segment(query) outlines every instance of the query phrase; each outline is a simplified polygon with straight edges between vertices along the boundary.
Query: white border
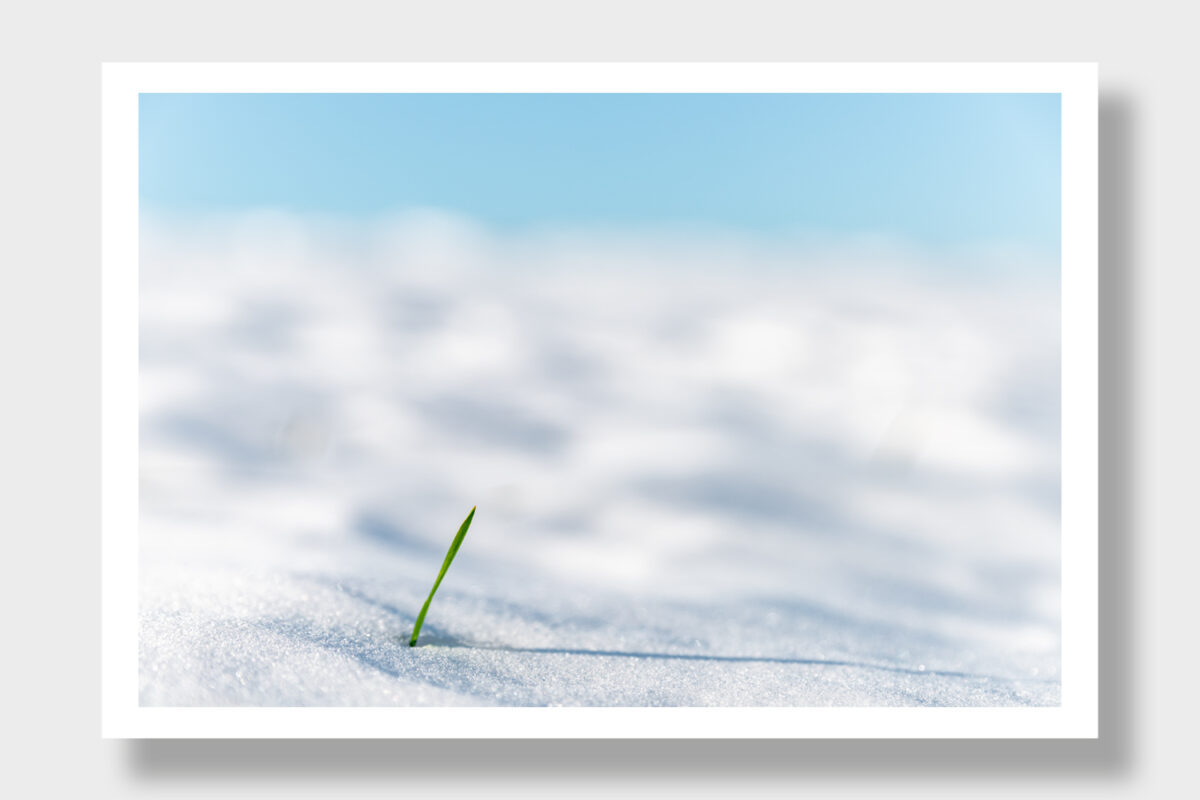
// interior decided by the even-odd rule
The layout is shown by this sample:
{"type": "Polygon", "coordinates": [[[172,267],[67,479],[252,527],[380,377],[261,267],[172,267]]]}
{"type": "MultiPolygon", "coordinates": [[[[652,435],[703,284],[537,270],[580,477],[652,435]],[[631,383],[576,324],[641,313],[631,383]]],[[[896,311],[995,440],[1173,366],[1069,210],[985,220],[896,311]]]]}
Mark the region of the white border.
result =
{"type": "Polygon", "coordinates": [[[1095,64],[673,64],[595,63],[220,64],[106,64],[102,65],[102,733],[106,737],[419,737],[736,738],[805,737],[850,738],[1095,738],[1098,734],[1098,547],[1097,480],[1098,428],[1097,69],[1095,64]],[[138,94],[142,92],[1049,92],[1062,94],[1062,706],[1043,708],[145,708],[138,706],[137,652],[138,398],[138,94]]]}

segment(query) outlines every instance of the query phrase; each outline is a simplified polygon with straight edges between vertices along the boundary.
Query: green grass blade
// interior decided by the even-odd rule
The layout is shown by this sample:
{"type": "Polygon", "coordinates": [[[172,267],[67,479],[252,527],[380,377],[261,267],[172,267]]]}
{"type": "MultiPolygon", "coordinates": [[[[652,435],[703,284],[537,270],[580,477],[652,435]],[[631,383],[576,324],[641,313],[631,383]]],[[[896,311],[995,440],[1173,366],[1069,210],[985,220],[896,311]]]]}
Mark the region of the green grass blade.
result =
{"type": "Polygon", "coordinates": [[[460,527],[451,544],[438,575],[428,596],[416,620],[411,638],[409,643],[411,647],[416,645],[418,637],[431,602],[445,575],[450,565],[454,559],[464,539],[476,510],[474,506],[460,527]]]}

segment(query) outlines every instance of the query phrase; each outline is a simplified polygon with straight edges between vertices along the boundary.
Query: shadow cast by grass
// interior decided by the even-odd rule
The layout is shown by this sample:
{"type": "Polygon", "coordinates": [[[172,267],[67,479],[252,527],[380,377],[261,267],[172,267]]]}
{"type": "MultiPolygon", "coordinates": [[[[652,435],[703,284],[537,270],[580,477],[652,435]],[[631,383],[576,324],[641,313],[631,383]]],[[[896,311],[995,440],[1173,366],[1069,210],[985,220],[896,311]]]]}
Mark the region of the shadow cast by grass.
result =
{"type": "MultiPolygon", "coordinates": [[[[1058,683],[1058,678],[1043,678],[1003,676],[955,670],[920,668],[861,660],[750,655],[715,654],[559,647],[522,647],[493,642],[481,642],[458,636],[438,627],[428,626],[416,650],[431,648],[449,648],[512,653],[654,660],[677,660],[716,663],[734,663],[837,667],[915,676],[946,677],[1000,684],[1022,683],[1043,685],[1058,683]]],[[[342,582],[332,583],[342,593],[410,624],[411,617],[398,607],[342,582]]],[[[385,664],[376,656],[352,653],[364,665],[395,677],[401,676],[395,664],[385,664]]],[[[400,627],[393,637],[395,645],[406,644],[409,632],[400,627]]],[[[327,647],[323,637],[313,635],[305,637],[312,643],[327,647]]],[[[534,614],[544,622],[552,621],[548,615],[534,614]]]]}
{"type": "Polygon", "coordinates": [[[1006,677],[960,671],[916,668],[849,660],[767,656],[747,656],[712,654],[678,653],[572,648],[540,647],[519,647],[495,644],[475,643],[443,635],[439,640],[431,641],[426,646],[435,646],[516,653],[640,659],[679,660],[721,663],[775,664],[854,668],[920,676],[954,677],[973,680],[1002,682],[1057,683],[1057,679],[1033,679],[1006,677]]]}

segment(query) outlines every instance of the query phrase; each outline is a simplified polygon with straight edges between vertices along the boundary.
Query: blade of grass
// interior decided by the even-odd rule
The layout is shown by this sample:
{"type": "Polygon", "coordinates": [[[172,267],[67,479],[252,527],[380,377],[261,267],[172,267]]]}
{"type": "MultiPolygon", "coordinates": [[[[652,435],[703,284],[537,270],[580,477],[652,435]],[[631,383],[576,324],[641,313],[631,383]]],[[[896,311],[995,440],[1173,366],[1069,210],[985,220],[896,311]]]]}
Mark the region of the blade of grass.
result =
{"type": "Polygon", "coordinates": [[[476,510],[474,506],[460,527],[451,544],[438,575],[428,596],[418,615],[410,641],[410,647],[416,646],[418,637],[431,602],[445,575],[451,563],[455,557],[464,539],[476,510]]]}

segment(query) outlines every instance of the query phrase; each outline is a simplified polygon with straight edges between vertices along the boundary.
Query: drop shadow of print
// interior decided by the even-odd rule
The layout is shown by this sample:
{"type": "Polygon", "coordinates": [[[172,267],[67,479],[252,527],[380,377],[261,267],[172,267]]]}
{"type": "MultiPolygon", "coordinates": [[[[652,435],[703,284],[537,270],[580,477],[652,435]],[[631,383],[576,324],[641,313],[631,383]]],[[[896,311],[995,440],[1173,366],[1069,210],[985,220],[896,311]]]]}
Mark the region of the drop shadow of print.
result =
{"type": "Polygon", "coordinates": [[[441,777],[450,772],[482,776],[662,776],[685,773],[742,780],[756,776],[852,776],[884,781],[906,776],[981,776],[1018,779],[1041,775],[1115,776],[1129,772],[1137,754],[1137,732],[1132,712],[1136,685],[1134,626],[1139,607],[1133,579],[1138,555],[1132,547],[1131,524],[1138,499],[1133,493],[1136,404],[1133,357],[1138,324],[1133,256],[1138,240],[1136,179],[1136,101],[1126,94],[1101,93],[1099,111],[1099,303],[1099,433],[1100,737],[1094,740],[458,740],[450,747],[437,740],[143,740],[113,743],[124,750],[128,770],[144,780],[219,780],[232,776],[291,778],[317,776],[351,779],[441,777]]]}

